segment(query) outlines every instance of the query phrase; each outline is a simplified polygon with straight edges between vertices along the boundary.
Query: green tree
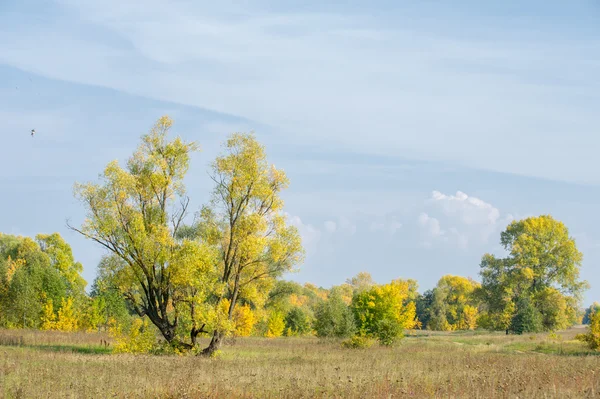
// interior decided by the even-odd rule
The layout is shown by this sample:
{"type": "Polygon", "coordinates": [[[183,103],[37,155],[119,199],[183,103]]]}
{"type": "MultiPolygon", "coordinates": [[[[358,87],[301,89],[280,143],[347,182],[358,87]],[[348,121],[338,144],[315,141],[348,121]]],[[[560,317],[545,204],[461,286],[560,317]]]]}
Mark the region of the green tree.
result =
{"type": "Polygon", "coordinates": [[[531,299],[526,296],[522,296],[517,301],[516,306],[516,310],[512,318],[510,325],[509,330],[517,334],[520,334],[530,332],[537,332],[543,329],[542,315],[534,305],[531,299]]]}
{"type": "Polygon", "coordinates": [[[58,270],[63,277],[67,287],[67,295],[71,297],[81,297],[85,295],[85,288],[87,283],[82,277],[83,267],[81,263],[75,261],[70,245],[57,233],[51,234],[40,234],[36,236],[36,240],[40,247],[41,251],[48,255],[51,266],[58,270]]]}
{"type": "Polygon", "coordinates": [[[350,308],[344,301],[340,292],[334,289],[327,300],[323,301],[316,306],[315,315],[315,322],[314,327],[316,332],[319,337],[334,337],[343,338],[350,337],[356,331],[356,327],[353,314],[350,308]]]}
{"type": "Polygon", "coordinates": [[[97,316],[96,323],[96,328],[107,332],[111,324],[115,322],[120,325],[126,325],[130,324],[135,313],[123,294],[119,289],[117,283],[113,281],[110,272],[110,264],[119,261],[111,256],[103,256],[98,267],[98,274],[93,283],[90,290],[91,306],[90,313],[97,316]]]}
{"type": "Polygon", "coordinates": [[[37,242],[27,237],[18,237],[0,234],[0,307],[2,311],[0,315],[0,321],[4,326],[11,327],[37,328],[41,326],[44,307],[50,299],[55,304],[61,304],[69,293],[68,281],[62,271],[52,261],[52,257],[42,249],[37,242]]]}
{"type": "Polygon", "coordinates": [[[424,329],[428,329],[431,315],[431,307],[433,303],[433,290],[428,290],[421,294],[418,295],[415,301],[416,312],[416,316],[420,324],[420,328],[424,329]]]}
{"type": "Polygon", "coordinates": [[[285,317],[285,325],[288,335],[303,335],[308,334],[311,330],[311,316],[309,312],[304,309],[300,307],[293,307],[287,314],[285,317]]]}
{"type": "Polygon", "coordinates": [[[587,287],[587,283],[579,280],[579,274],[582,257],[568,231],[565,225],[549,216],[545,215],[512,222],[501,235],[501,243],[508,252],[508,257],[501,259],[489,254],[484,255],[481,265],[482,286],[480,294],[487,307],[490,328],[509,330],[517,308],[516,304],[520,298],[527,297],[533,301],[533,305],[543,316],[543,329],[550,330],[565,327],[568,320],[574,320],[578,301],[583,290],[587,287]]]}

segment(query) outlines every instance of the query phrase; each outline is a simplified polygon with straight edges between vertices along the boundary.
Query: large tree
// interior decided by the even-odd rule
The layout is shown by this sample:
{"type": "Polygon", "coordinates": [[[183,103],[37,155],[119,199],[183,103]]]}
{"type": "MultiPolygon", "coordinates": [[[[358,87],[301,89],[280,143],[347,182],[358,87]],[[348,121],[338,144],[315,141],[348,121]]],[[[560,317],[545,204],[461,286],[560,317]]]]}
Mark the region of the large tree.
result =
{"type": "Polygon", "coordinates": [[[158,329],[167,342],[178,348],[191,349],[196,343],[196,338],[204,329],[199,319],[201,315],[196,305],[201,302],[210,290],[211,271],[215,266],[208,246],[194,240],[176,238],[188,211],[189,199],[186,195],[183,180],[189,166],[190,153],[197,150],[197,144],[177,138],[168,142],[167,135],[173,123],[168,117],[161,117],[149,133],[142,137],[142,143],[123,169],[116,160],[109,163],[102,174],[100,183],[75,184],[75,193],[87,208],[87,217],[80,228],[71,228],[104,247],[114,256],[104,266],[107,273],[112,275],[114,284],[119,288],[139,316],[147,316],[158,329]],[[177,332],[186,328],[189,340],[177,332]]]}
{"type": "MultiPolygon", "coordinates": [[[[216,301],[218,305],[227,300],[226,318],[231,321],[236,305],[241,301],[263,304],[275,279],[291,269],[302,260],[303,252],[299,233],[295,227],[287,225],[280,194],[289,184],[286,174],[268,163],[264,147],[257,141],[253,134],[243,134],[235,133],[226,141],[224,153],[213,162],[211,177],[215,184],[211,204],[202,209],[197,225],[199,239],[217,248],[219,252],[217,270],[220,287],[216,301]]],[[[219,348],[225,332],[217,326],[213,329],[211,343],[202,353],[209,355],[219,348]]]]}
{"type": "Polygon", "coordinates": [[[195,348],[198,334],[209,333],[212,337],[210,345],[201,352],[210,355],[219,347],[222,339],[233,326],[234,308],[242,298],[249,302],[259,303],[272,280],[299,261],[301,252],[300,238],[295,228],[286,227],[279,193],[288,183],[284,173],[268,165],[264,149],[252,135],[234,134],[226,143],[228,152],[214,161],[212,177],[216,185],[211,205],[203,208],[194,225],[184,226],[189,200],[185,193],[183,180],[189,167],[190,153],[197,149],[197,145],[180,139],[166,140],[173,121],[163,116],[148,134],[143,136],[141,145],[123,169],[115,160],[106,167],[100,184],[76,185],[76,192],[89,211],[82,228],[72,228],[103,246],[115,256],[106,265],[113,280],[139,315],[148,317],[172,347],[186,350],[195,348]]]}
{"type": "Polygon", "coordinates": [[[523,315],[535,314],[530,308],[532,305],[541,316],[542,322],[530,324],[549,330],[564,328],[574,320],[578,300],[587,283],[579,280],[579,275],[582,256],[564,224],[547,215],[512,222],[501,235],[501,243],[508,253],[507,258],[498,258],[489,254],[484,255],[481,264],[482,287],[480,293],[487,307],[488,314],[486,327],[510,331],[514,320],[523,325],[522,316],[514,317],[520,307],[523,315]]]}

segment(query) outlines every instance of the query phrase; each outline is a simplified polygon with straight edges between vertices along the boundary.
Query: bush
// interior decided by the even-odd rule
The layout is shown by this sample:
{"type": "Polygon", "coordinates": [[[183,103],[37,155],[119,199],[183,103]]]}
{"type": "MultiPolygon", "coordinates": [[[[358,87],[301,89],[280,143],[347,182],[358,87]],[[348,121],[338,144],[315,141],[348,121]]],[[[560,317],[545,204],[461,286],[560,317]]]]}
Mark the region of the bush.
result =
{"type": "Polygon", "coordinates": [[[388,284],[374,286],[368,290],[355,294],[352,301],[352,309],[361,335],[376,338],[385,345],[393,343],[402,333],[403,329],[410,329],[416,327],[416,308],[414,302],[410,302],[411,292],[411,282],[406,280],[395,280],[388,284]]]}
{"type": "Polygon", "coordinates": [[[342,347],[352,349],[365,349],[371,347],[373,344],[373,340],[367,337],[356,335],[341,342],[342,347]]]}
{"type": "Polygon", "coordinates": [[[403,334],[402,325],[395,320],[387,318],[377,322],[377,327],[376,336],[380,344],[386,346],[390,346],[394,344],[397,340],[403,338],[403,334]]]}
{"type": "Polygon", "coordinates": [[[600,308],[595,313],[590,316],[590,324],[588,333],[584,334],[578,334],[575,338],[579,340],[587,343],[590,349],[596,350],[600,350],[600,308]]]}
{"type": "Polygon", "coordinates": [[[267,323],[267,330],[265,336],[271,338],[279,337],[283,334],[285,327],[285,323],[283,314],[279,312],[272,312],[269,316],[267,323]]]}
{"type": "Polygon", "coordinates": [[[325,301],[318,305],[315,314],[315,330],[319,337],[334,337],[345,338],[353,335],[356,330],[354,321],[354,317],[351,310],[342,299],[341,295],[334,293],[325,301]]]}
{"type": "Polygon", "coordinates": [[[293,307],[288,313],[285,318],[285,323],[287,335],[303,335],[309,333],[311,330],[311,324],[310,315],[306,311],[299,307],[293,307]]]}
{"type": "Polygon", "coordinates": [[[114,320],[110,323],[109,334],[114,338],[115,342],[113,351],[116,353],[147,353],[153,350],[156,344],[156,335],[155,331],[146,318],[135,318],[129,327],[123,328],[122,325],[115,324],[114,320]]]}
{"type": "Polygon", "coordinates": [[[536,308],[528,297],[523,297],[518,300],[516,306],[516,312],[512,318],[509,330],[516,334],[521,334],[529,332],[538,332],[543,330],[543,322],[541,313],[536,308]]]}

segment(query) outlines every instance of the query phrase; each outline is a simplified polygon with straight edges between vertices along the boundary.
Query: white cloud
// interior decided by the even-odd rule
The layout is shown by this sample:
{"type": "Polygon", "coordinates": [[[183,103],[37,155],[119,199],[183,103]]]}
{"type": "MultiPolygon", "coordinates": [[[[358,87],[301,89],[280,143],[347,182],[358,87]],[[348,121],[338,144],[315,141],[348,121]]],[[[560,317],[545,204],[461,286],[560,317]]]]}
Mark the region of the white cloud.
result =
{"type": "Polygon", "coordinates": [[[463,223],[468,225],[485,224],[495,224],[498,220],[500,216],[499,210],[492,205],[478,198],[469,196],[463,192],[459,191],[454,195],[446,195],[438,191],[433,191],[431,199],[441,207],[447,216],[456,216],[460,218],[463,223]]]}
{"type": "Polygon", "coordinates": [[[334,233],[337,229],[337,225],[335,222],[331,221],[326,221],[324,224],[325,230],[329,233],[334,233]]]}
{"type": "Polygon", "coordinates": [[[422,212],[418,218],[418,223],[429,238],[435,238],[445,234],[445,233],[441,228],[439,220],[435,218],[431,217],[426,213],[422,212]]]}
{"type": "Polygon", "coordinates": [[[444,241],[464,250],[471,244],[484,244],[489,242],[490,238],[497,235],[508,223],[514,219],[510,213],[502,217],[500,210],[493,205],[479,198],[471,196],[461,191],[457,191],[455,195],[448,195],[438,191],[433,191],[430,198],[425,201],[425,206],[429,213],[436,214],[437,219],[430,217],[426,212],[420,216],[419,222],[422,226],[426,224],[431,231],[437,231],[438,226],[442,223],[438,219],[442,218],[444,225],[448,226],[449,235],[444,237],[444,241]]]}

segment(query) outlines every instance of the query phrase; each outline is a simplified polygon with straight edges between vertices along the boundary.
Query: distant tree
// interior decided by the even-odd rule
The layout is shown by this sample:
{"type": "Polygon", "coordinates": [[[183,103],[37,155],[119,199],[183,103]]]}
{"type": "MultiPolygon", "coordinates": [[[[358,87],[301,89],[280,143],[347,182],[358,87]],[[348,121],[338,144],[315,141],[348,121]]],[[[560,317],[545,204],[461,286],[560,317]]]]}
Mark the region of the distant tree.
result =
{"type": "Polygon", "coordinates": [[[590,324],[591,322],[591,316],[597,312],[600,308],[600,303],[596,302],[589,306],[591,307],[586,308],[582,321],[583,324],[590,324]]]}
{"type": "Polygon", "coordinates": [[[67,296],[75,298],[79,298],[85,296],[85,288],[87,284],[81,275],[83,268],[82,264],[74,259],[70,245],[57,233],[51,234],[40,234],[36,236],[36,240],[40,247],[41,251],[48,255],[52,267],[58,270],[66,283],[67,291],[67,296]]]}
{"type": "Polygon", "coordinates": [[[479,293],[485,304],[488,315],[487,328],[511,330],[519,299],[527,297],[542,316],[542,328],[548,330],[563,328],[570,322],[575,320],[577,304],[583,291],[588,284],[579,280],[579,274],[582,257],[564,224],[555,220],[550,216],[540,216],[512,222],[501,235],[501,243],[509,253],[508,257],[501,259],[489,254],[484,255],[481,265],[482,286],[479,293]]]}
{"type": "Polygon", "coordinates": [[[303,335],[308,334],[311,330],[311,316],[307,311],[300,307],[294,307],[289,311],[285,317],[285,325],[286,331],[288,335],[303,335]]]}
{"type": "Polygon", "coordinates": [[[244,304],[244,305],[236,307],[234,313],[233,320],[235,327],[234,333],[236,337],[237,336],[243,337],[250,336],[253,330],[257,320],[255,313],[252,309],[248,304],[244,304]]]}
{"type": "Polygon", "coordinates": [[[98,266],[98,274],[91,287],[90,292],[90,297],[92,301],[89,311],[96,320],[89,323],[99,329],[107,331],[111,323],[115,322],[119,324],[126,325],[130,324],[135,313],[135,311],[122,293],[118,286],[118,282],[113,280],[114,277],[111,272],[114,263],[119,263],[119,259],[109,255],[102,258],[98,266]]]}
{"type": "Polygon", "coordinates": [[[6,327],[38,328],[42,326],[47,310],[47,305],[50,300],[53,304],[52,312],[59,312],[63,303],[70,303],[67,298],[75,299],[75,304],[70,305],[76,308],[79,298],[85,298],[85,282],[79,274],[82,266],[73,260],[71,249],[57,233],[50,235],[38,235],[36,239],[0,234],[0,324],[6,327]]]}
{"type": "Polygon", "coordinates": [[[431,315],[431,307],[433,303],[433,290],[427,290],[421,295],[420,293],[417,297],[415,301],[416,309],[416,316],[420,323],[422,329],[426,329],[428,328],[431,315]]]}
{"type": "Polygon", "coordinates": [[[349,307],[344,301],[340,292],[334,290],[326,301],[321,302],[316,308],[315,313],[315,322],[314,327],[316,332],[319,337],[335,337],[344,338],[352,336],[356,330],[353,313],[349,307]]]}
{"type": "Polygon", "coordinates": [[[360,272],[355,276],[346,280],[346,284],[350,285],[354,292],[361,292],[370,288],[375,284],[372,277],[370,273],[366,272],[360,272]]]}
{"type": "Polygon", "coordinates": [[[430,306],[430,314],[428,320],[428,328],[434,330],[443,330],[441,331],[475,329],[476,325],[478,310],[478,302],[474,293],[479,288],[479,284],[470,279],[458,276],[446,275],[441,278],[432,293],[432,298],[430,306]]]}

